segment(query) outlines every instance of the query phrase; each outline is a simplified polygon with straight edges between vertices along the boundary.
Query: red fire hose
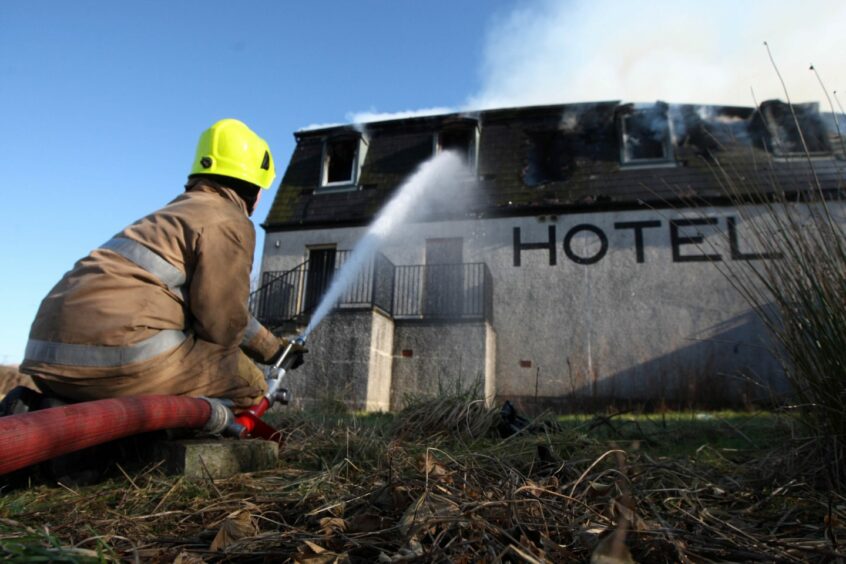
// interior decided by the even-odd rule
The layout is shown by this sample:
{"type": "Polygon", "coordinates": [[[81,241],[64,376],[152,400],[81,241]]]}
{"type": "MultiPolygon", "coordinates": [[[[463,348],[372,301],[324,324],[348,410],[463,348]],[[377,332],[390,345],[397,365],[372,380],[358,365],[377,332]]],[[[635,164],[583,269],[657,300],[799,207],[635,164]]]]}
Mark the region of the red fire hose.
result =
{"type": "Polygon", "coordinates": [[[0,475],[68,453],[128,436],[158,430],[178,428],[204,428],[213,416],[214,410],[209,400],[197,398],[170,396],[138,396],[94,401],[53,408],[12,416],[0,417],[0,475]]]}

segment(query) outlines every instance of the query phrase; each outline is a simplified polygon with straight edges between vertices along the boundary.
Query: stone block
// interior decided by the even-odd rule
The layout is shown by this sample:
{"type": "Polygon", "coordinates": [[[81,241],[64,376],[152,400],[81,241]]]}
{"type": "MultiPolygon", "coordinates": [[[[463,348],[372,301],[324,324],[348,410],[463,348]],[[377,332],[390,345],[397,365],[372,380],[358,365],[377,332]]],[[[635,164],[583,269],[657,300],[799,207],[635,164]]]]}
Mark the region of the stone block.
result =
{"type": "Polygon", "coordinates": [[[229,477],[238,473],[275,469],[278,457],[279,445],[274,442],[257,439],[244,440],[228,439],[203,439],[201,440],[186,440],[164,441],[156,443],[153,448],[154,460],[164,460],[164,470],[170,474],[181,474],[190,479],[203,479],[210,475],[213,479],[229,477]]]}

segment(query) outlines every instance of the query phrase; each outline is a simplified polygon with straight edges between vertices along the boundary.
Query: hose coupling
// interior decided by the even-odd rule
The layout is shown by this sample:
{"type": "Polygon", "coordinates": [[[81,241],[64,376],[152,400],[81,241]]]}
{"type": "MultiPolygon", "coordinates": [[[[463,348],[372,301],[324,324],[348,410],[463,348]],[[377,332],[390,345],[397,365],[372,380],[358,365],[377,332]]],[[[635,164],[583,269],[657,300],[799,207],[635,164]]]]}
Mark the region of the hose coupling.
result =
{"type": "Polygon", "coordinates": [[[201,397],[211,406],[211,414],[203,429],[206,432],[213,434],[221,434],[234,423],[234,415],[227,403],[232,403],[212,398],[201,397]]]}

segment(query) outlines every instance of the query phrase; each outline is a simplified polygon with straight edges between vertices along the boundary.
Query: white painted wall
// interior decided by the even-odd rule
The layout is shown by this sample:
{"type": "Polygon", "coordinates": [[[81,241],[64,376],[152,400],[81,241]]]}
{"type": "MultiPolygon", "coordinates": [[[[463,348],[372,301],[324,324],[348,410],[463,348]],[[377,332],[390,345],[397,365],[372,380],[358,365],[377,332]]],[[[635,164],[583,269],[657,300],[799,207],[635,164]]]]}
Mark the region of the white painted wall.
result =
{"type": "MultiPolygon", "coordinates": [[[[760,322],[713,263],[674,259],[670,220],[712,218],[718,225],[678,227],[676,251],[684,257],[718,254],[722,265],[741,266],[745,261],[732,259],[727,233],[727,217],[735,217],[739,225],[738,252],[752,253],[738,210],[729,207],[691,210],[629,211],[429,223],[408,226],[381,251],[396,264],[423,264],[426,238],[464,237],[464,262],[486,262],[493,276],[497,396],[533,396],[537,376],[539,397],[581,396],[658,397],[687,390],[696,381],[697,393],[720,393],[729,388],[735,396],[747,389],[731,376],[713,376],[752,370],[764,384],[782,392],[786,386],[781,371],[768,351],[768,338],[760,322]],[[564,240],[570,230],[579,224],[590,224],[607,236],[606,254],[594,264],[578,264],[565,255],[564,240]],[[519,228],[522,244],[547,242],[549,226],[555,226],[555,265],[549,265],[550,250],[520,250],[521,266],[514,266],[514,227],[519,228]],[[634,230],[614,228],[620,222],[660,221],[660,227],[643,229],[643,263],[637,260],[634,230]],[[706,236],[702,245],[690,241],[700,232],[706,236]]],[[[339,249],[351,249],[365,228],[342,228],[269,233],[266,238],[263,270],[282,270],[294,267],[307,258],[307,246],[335,243],[339,249]]],[[[575,256],[592,257],[602,250],[599,238],[587,230],[572,236],[569,247],[575,256]]]]}

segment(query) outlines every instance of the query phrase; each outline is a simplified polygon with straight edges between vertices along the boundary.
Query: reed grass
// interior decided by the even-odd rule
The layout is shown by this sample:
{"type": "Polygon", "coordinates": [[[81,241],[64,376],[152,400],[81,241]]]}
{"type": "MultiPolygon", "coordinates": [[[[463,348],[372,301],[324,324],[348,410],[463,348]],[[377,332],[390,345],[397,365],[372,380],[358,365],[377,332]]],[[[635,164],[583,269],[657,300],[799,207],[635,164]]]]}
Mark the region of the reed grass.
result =
{"type": "MultiPolygon", "coordinates": [[[[846,239],[843,196],[846,183],[834,189],[823,190],[814,168],[814,162],[800,134],[805,154],[800,162],[791,163],[805,182],[788,190],[780,185],[773,170],[764,180],[752,179],[714,157],[713,172],[741,218],[741,224],[756,252],[766,256],[766,260],[720,262],[714,263],[755,311],[774,337],[773,353],[780,359],[793,393],[789,408],[798,412],[808,434],[815,438],[818,462],[827,469],[829,486],[840,487],[846,483],[846,239]]],[[[835,150],[834,159],[846,160],[846,149],[841,155],[835,150]]],[[[794,114],[795,125],[801,132],[801,127],[794,114]]]]}

